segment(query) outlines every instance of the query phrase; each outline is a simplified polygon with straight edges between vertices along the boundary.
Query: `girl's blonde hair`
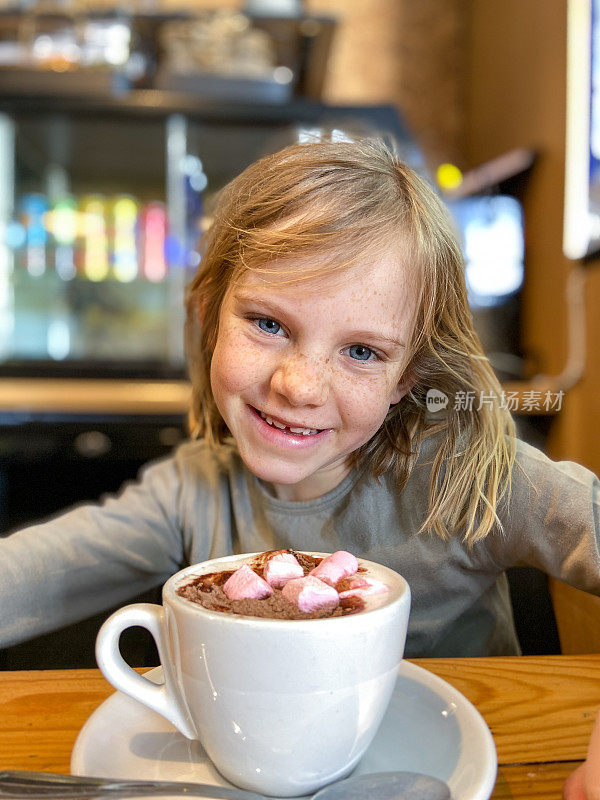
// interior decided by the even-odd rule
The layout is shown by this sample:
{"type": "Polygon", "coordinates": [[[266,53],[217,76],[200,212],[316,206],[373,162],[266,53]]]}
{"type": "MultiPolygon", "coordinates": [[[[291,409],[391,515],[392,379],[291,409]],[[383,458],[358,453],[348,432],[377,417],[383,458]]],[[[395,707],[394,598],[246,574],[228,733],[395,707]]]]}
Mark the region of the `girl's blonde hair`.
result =
{"type": "Polygon", "coordinates": [[[445,437],[432,463],[427,517],[418,532],[429,530],[446,539],[460,531],[468,545],[484,538],[496,524],[503,529],[495,509],[503,496],[510,497],[511,474],[515,456],[515,424],[508,410],[499,403],[502,391],[474,330],[466,292],[462,254],[445,207],[431,187],[399,159],[392,149],[379,139],[364,139],[352,142],[323,141],[289,146],[252,164],[222,190],[209,231],[204,235],[202,262],[187,294],[186,348],[193,387],[193,409],[198,434],[217,447],[230,435],[211,392],[210,367],[218,330],[220,309],[227,289],[247,270],[280,274],[282,261],[289,263],[300,257],[314,265],[302,270],[303,277],[327,274],[373,258],[394,246],[413,277],[418,295],[416,320],[408,351],[411,355],[406,370],[414,387],[391,409],[378,433],[350,457],[350,465],[366,463],[376,478],[391,470],[400,491],[405,486],[425,437],[443,429],[445,437]],[[427,413],[426,396],[431,388],[449,397],[449,409],[441,416],[427,413]]]}

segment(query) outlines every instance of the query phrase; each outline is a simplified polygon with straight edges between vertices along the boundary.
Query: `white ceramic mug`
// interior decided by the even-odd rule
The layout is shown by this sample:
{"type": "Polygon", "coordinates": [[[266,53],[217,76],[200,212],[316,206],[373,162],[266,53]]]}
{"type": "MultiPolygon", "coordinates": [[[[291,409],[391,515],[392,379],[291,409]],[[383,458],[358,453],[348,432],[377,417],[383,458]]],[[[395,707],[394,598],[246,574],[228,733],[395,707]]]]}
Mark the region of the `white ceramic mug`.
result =
{"type": "Polygon", "coordinates": [[[303,620],[266,619],[209,610],[176,594],[176,589],[204,573],[235,569],[256,554],[246,554],[215,559],[183,569],[168,580],[163,589],[163,606],[140,604],[127,606],[114,613],[101,627],[96,644],[96,657],[103,674],[117,688],[166,717],[186,737],[199,740],[220,773],[237,786],[270,795],[286,797],[311,793],[329,782],[345,777],[355,766],[374,737],[388,705],[403,654],[410,607],[410,590],[405,580],[391,569],[360,559],[369,574],[390,586],[377,607],[344,616],[303,620]],[[164,684],[156,685],[134,671],[121,657],[118,646],[120,632],[133,625],[147,628],[156,641],[164,674],[164,684]]]}

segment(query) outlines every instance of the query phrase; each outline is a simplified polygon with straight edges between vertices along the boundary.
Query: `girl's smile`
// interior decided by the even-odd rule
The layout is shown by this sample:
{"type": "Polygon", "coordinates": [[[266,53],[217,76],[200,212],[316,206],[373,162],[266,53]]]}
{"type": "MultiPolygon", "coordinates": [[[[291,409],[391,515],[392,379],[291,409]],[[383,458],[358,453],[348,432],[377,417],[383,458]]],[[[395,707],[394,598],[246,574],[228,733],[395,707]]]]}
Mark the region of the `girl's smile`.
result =
{"type": "Polygon", "coordinates": [[[226,294],[221,311],[217,341],[211,364],[211,381],[214,398],[248,468],[280,497],[293,500],[314,499],[338,485],[348,472],[346,457],[370,439],[382,424],[392,403],[397,403],[410,387],[400,382],[409,357],[406,347],[411,332],[416,296],[397,254],[389,252],[372,264],[360,264],[342,273],[318,278],[289,281],[289,272],[267,279],[250,271],[226,294]]]}
{"type": "Polygon", "coordinates": [[[322,436],[330,432],[329,428],[322,429],[308,428],[295,423],[274,418],[258,409],[248,406],[252,413],[259,431],[267,440],[277,444],[282,447],[301,448],[314,446],[322,436]]]}

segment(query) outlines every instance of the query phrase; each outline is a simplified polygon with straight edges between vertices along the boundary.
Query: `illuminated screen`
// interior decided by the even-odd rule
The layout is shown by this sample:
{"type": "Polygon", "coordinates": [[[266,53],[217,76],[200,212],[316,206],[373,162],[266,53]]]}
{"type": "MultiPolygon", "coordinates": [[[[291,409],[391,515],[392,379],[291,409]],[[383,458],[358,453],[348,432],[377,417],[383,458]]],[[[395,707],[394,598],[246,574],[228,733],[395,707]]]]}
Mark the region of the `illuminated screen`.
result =
{"type": "Polygon", "coordinates": [[[567,114],[564,223],[563,248],[565,255],[574,260],[600,253],[600,0],[569,0],[568,13],[567,82],[567,114]]]}
{"type": "Polygon", "coordinates": [[[499,306],[521,289],[524,277],[524,227],[522,206],[516,198],[501,194],[466,198],[449,204],[450,211],[458,225],[465,262],[465,277],[471,309],[499,306]]]}

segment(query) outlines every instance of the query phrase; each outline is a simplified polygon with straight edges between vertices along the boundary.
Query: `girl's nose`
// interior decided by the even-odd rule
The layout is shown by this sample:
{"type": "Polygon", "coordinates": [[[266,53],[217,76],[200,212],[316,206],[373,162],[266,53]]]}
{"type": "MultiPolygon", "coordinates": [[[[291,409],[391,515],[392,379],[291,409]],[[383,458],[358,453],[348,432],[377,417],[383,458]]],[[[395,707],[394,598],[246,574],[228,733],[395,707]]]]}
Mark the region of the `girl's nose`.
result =
{"type": "Polygon", "coordinates": [[[321,406],[326,402],[329,392],[329,377],[330,367],[324,359],[312,359],[302,353],[285,358],[278,364],[271,378],[271,388],[277,393],[285,397],[292,406],[303,406],[308,405],[321,406]]]}

